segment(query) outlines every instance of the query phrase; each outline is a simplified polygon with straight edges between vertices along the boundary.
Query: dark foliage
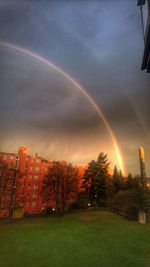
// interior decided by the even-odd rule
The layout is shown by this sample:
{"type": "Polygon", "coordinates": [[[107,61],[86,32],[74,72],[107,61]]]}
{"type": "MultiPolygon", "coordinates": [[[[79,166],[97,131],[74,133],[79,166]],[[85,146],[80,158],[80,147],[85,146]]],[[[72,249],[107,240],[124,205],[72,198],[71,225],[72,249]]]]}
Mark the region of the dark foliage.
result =
{"type": "Polygon", "coordinates": [[[98,158],[97,161],[91,161],[88,166],[87,170],[85,172],[82,185],[89,197],[89,200],[91,204],[91,206],[107,206],[110,200],[113,193],[113,188],[112,179],[109,173],[109,167],[110,163],[108,163],[107,157],[104,153],[100,153],[98,158]]]}
{"type": "Polygon", "coordinates": [[[54,206],[57,214],[63,214],[66,209],[67,209],[69,205],[74,199],[77,193],[78,176],[78,172],[76,168],[75,168],[70,164],[62,164],[59,162],[53,162],[52,166],[49,169],[48,173],[44,179],[43,182],[43,197],[45,192],[46,197],[49,202],[54,203],[54,206]]]}
{"type": "Polygon", "coordinates": [[[88,196],[88,200],[92,206],[107,207],[112,209],[115,211],[128,216],[133,217],[137,216],[139,210],[150,211],[150,190],[140,176],[133,177],[131,173],[129,174],[127,178],[122,175],[121,171],[118,171],[117,167],[115,166],[112,177],[109,173],[109,164],[107,159],[107,155],[100,153],[99,157],[98,157],[97,161],[92,161],[90,162],[83,178],[82,186],[86,195],[88,196]]]}
{"type": "Polygon", "coordinates": [[[15,204],[14,202],[15,188],[17,172],[15,166],[12,164],[7,164],[5,161],[1,160],[0,163],[0,209],[7,208],[11,208],[15,204]]]}

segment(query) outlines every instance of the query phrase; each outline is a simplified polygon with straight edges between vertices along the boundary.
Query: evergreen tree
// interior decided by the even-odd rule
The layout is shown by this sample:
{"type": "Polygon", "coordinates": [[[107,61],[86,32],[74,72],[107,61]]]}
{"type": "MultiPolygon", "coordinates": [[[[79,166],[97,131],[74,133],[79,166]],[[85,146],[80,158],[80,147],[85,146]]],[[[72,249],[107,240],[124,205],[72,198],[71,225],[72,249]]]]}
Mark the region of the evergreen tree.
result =
{"type": "Polygon", "coordinates": [[[122,174],[122,173],[121,169],[119,172],[118,170],[116,166],[114,167],[113,176],[112,175],[113,179],[114,193],[120,192],[119,191],[124,189],[125,185],[124,182],[124,178],[122,174]]]}
{"type": "Polygon", "coordinates": [[[127,178],[125,186],[127,190],[129,190],[133,188],[134,184],[134,180],[132,179],[134,179],[131,173],[129,173],[127,178]]]}
{"type": "Polygon", "coordinates": [[[85,172],[83,179],[83,186],[88,193],[90,202],[91,202],[91,205],[95,206],[106,206],[108,203],[112,193],[112,181],[111,177],[109,173],[109,167],[110,163],[108,163],[107,155],[103,153],[100,153],[98,157],[97,161],[91,161],[88,166],[87,170],[85,172]]]}
{"type": "Polygon", "coordinates": [[[120,168],[119,173],[120,178],[123,178],[123,174],[121,169],[120,168]]]}

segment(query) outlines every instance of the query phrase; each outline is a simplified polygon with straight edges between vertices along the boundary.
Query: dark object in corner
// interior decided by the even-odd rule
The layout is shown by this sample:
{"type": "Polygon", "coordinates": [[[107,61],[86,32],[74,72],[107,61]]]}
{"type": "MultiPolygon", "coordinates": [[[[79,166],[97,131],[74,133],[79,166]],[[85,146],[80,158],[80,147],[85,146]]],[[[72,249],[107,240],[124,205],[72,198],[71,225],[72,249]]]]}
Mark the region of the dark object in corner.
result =
{"type": "Polygon", "coordinates": [[[141,15],[142,27],[144,39],[144,52],[142,61],[141,70],[147,70],[145,71],[150,72],[150,0],[138,0],[137,2],[137,6],[140,6],[141,15]],[[148,13],[146,29],[144,29],[144,19],[143,8],[141,7],[147,3],[146,7],[148,10],[147,15],[148,13]]]}
{"type": "Polygon", "coordinates": [[[137,5],[138,6],[144,5],[146,2],[146,0],[138,0],[137,5]]]}
{"type": "Polygon", "coordinates": [[[147,29],[145,37],[145,45],[143,59],[141,69],[144,70],[146,69],[148,73],[149,71],[150,73],[150,18],[149,16],[148,26],[147,24],[147,29]]]}

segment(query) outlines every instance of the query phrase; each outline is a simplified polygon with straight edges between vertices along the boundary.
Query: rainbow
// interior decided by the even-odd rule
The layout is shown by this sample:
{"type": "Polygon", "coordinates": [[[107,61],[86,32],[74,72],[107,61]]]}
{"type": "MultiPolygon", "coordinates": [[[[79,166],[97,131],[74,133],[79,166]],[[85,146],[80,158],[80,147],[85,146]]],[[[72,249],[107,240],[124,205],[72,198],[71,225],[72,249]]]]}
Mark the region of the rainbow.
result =
{"type": "Polygon", "coordinates": [[[18,52],[25,54],[34,58],[47,65],[52,68],[59,73],[69,80],[88,100],[91,104],[99,116],[102,120],[104,124],[107,129],[113,143],[119,167],[124,175],[125,175],[125,167],[123,161],[123,157],[120,150],[119,145],[118,143],[111,127],[103,113],[97,104],[93,99],[90,94],[86,91],[86,89],[81,86],[78,82],[67,73],[63,70],[54,64],[54,63],[42,56],[37,54],[34,52],[25,48],[20,47],[14,44],[5,42],[4,41],[0,41],[0,45],[2,46],[16,50],[18,52]]]}

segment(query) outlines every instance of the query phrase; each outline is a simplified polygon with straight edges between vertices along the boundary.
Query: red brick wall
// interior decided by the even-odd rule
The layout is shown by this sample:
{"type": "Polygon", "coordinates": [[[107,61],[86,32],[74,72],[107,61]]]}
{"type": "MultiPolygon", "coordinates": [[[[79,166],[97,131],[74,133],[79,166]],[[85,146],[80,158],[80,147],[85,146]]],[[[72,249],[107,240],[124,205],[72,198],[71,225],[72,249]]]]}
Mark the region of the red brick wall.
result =
{"type": "MultiPolygon", "coordinates": [[[[34,156],[28,155],[28,149],[25,147],[18,147],[18,154],[6,153],[0,153],[0,159],[5,160],[8,164],[13,163],[17,168],[16,184],[15,193],[15,207],[23,207],[25,213],[31,214],[44,212],[42,211],[50,206],[52,208],[54,208],[54,202],[49,203],[47,196],[43,196],[42,191],[42,183],[43,179],[48,171],[48,168],[52,166],[52,161],[48,161],[43,159],[43,158],[36,155],[34,156]]],[[[79,171],[80,175],[79,179],[77,182],[77,192],[80,191],[80,186],[81,182],[80,179],[84,172],[84,168],[79,167],[79,171]]],[[[72,201],[76,199],[77,195],[74,194],[73,198],[70,200],[72,201]]],[[[66,164],[65,160],[60,162],[63,164],[66,164]]],[[[6,214],[7,217],[8,215],[7,211],[2,214],[6,214]]],[[[5,216],[0,213],[0,217],[5,216]]]]}

